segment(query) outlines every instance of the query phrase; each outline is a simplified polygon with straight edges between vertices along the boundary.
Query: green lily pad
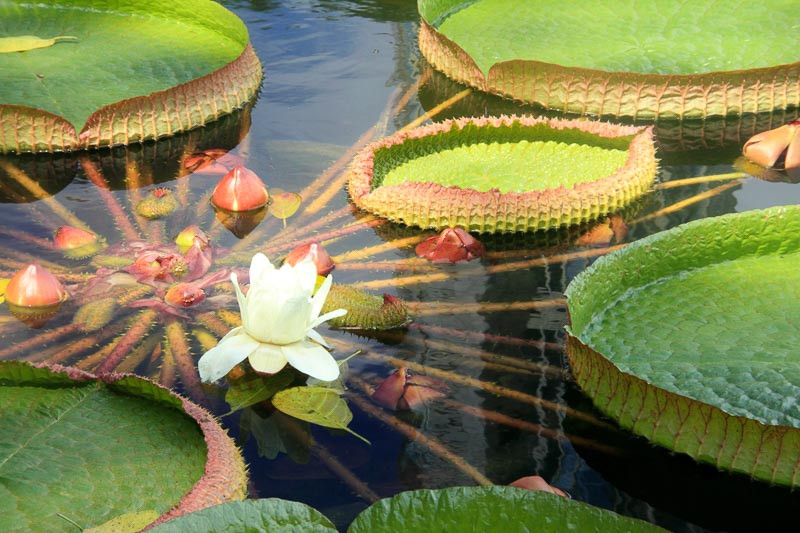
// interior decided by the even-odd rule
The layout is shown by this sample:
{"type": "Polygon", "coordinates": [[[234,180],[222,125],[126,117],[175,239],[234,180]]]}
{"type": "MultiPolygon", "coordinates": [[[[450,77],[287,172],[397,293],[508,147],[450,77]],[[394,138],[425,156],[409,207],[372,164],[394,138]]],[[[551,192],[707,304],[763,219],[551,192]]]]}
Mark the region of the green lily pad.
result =
{"type": "Polygon", "coordinates": [[[618,420],[621,425],[670,449],[686,453],[698,460],[777,484],[797,486],[800,482],[797,454],[800,444],[800,364],[797,348],[800,336],[795,319],[800,315],[800,206],[789,206],[701,220],[645,238],[601,259],[575,278],[566,291],[570,316],[568,356],[577,381],[601,410],[618,420]]]}
{"type": "Polygon", "coordinates": [[[324,533],[337,531],[331,522],[319,512],[305,504],[274,498],[269,498],[221,504],[176,518],[151,529],[152,533],[183,533],[189,531],[197,533],[272,533],[278,531],[288,533],[294,532],[298,533],[315,532],[324,533]]]}
{"type": "Polygon", "coordinates": [[[1,361],[0,367],[0,531],[72,531],[73,527],[55,514],[59,512],[85,527],[97,526],[119,516],[142,511],[156,511],[164,519],[220,502],[243,498],[246,488],[243,460],[232,442],[206,411],[149,381],[133,376],[112,375],[99,378],[74,369],[39,367],[17,361],[1,361]]]}
{"type": "Polygon", "coordinates": [[[539,533],[572,531],[593,532],[608,532],[615,531],[640,532],[665,531],[657,526],[549,493],[502,486],[456,487],[438,490],[427,489],[404,492],[390,498],[380,500],[358,515],[349,528],[347,533],[369,533],[377,531],[424,531],[429,532],[478,531],[510,533],[535,531],[539,533]]]}
{"type": "Polygon", "coordinates": [[[0,87],[0,152],[57,151],[138,142],[170,135],[202,125],[245,105],[254,95],[261,81],[261,66],[249,43],[247,30],[240,19],[220,5],[208,0],[161,0],[146,3],[124,0],[111,4],[98,0],[58,0],[46,3],[28,3],[0,0],[0,37],[9,47],[24,50],[0,54],[0,69],[3,73],[3,83],[0,87]],[[75,39],[45,46],[55,36],[69,36],[75,39]]]}
{"type": "Polygon", "coordinates": [[[454,79],[485,91],[559,110],[599,115],[632,116],[636,118],[700,117],[761,112],[800,106],[800,87],[796,82],[800,69],[797,59],[796,4],[783,0],[737,5],[735,9],[721,8],[711,0],[678,3],[667,0],[651,0],[629,4],[601,4],[587,0],[566,3],[553,0],[538,3],[533,10],[526,0],[417,0],[422,20],[419,40],[422,53],[432,65],[454,79]]]}
{"type": "Polygon", "coordinates": [[[510,232],[546,229],[582,223],[625,206],[646,191],[655,178],[656,164],[651,128],[622,126],[587,120],[569,121],[524,117],[506,116],[497,118],[473,118],[453,120],[398,133],[368,146],[358,154],[351,168],[349,179],[349,195],[359,207],[398,222],[437,230],[455,225],[476,232],[510,232]]]}

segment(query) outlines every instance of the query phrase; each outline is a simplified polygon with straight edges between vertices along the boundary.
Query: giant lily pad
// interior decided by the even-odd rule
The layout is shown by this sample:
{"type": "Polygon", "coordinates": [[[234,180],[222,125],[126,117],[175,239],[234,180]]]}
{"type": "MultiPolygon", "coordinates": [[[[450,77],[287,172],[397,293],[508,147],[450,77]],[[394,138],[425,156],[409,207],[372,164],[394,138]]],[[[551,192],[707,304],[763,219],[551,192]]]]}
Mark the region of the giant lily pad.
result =
{"type": "Polygon", "coordinates": [[[655,178],[656,163],[651,129],[583,120],[573,121],[510,116],[497,118],[472,118],[447,121],[396,134],[368,146],[357,155],[351,167],[349,179],[349,195],[358,206],[394,221],[426,228],[460,227],[477,232],[509,232],[545,229],[581,223],[620,208],[645,192],[655,178]]]}
{"type": "Polygon", "coordinates": [[[572,370],[579,384],[601,409],[629,429],[661,445],[713,465],[781,485],[800,485],[798,454],[800,447],[800,359],[797,348],[800,341],[797,319],[800,314],[800,205],[699,220],[643,239],[601,259],[575,278],[566,291],[571,319],[567,349],[572,370]]]}
{"type": "Polygon", "coordinates": [[[153,533],[182,533],[188,531],[196,533],[242,532],[253,533],[269,533],[279,531],[285,533],[335,533],[336,530],[328,519],[318,511],[302,503],[273,498],[225,503],[194,512],[164,523],[152,529],[153,533]]]}
{"type": "Polygon", "coordinates": [[[55,515],[59,512],[85,527],[97,525],[124,514],[149,510],[156,511],[164,520],[219,503],[244,498],[246,491],[246,478],[243,461],[235,446],[211,415],[198,406],[147,380],[130,375],[115,374],[98,377],[73,369],[58,367],[47,368],[14,361],[1,361],[0,367],[0,531],[72,531],[73,527],[55,515]]]}
{"type": "Polygon", "coordinates": [[[438,490],[420,490],[404,492],[390,498],[380,500],[358,515],[349,528],[347,533],[368,533],[376,531],[449,531],[540,532],[589,531],[604,532],[615,531],[638,532],[665,531],[654,525],[545,492],[501,486],[481,487],[455,487],[438,490]]]}
{"type": "Polygon", "coordinates": [[[218,4],[208,0],[161,0],[149,2],[121,0],[112,4],[99,0],[57,0],[45,3],[28,3],[0,0],[0,39],[12,44],[37,38],[46,40],[62,36],[75,37],[45,46],[3,53],[9,46],[0,47],[0,69],[3,73],[3,82],[0,86],[0,152],[59,151],[129,143],[167,136],[205,124],[245,105],[254,95],[261,81],[261,66],[249,42],[247,29],[239,18],[218,4]]]}
{"type": "Polygon", "coordinates": [[[419,39],[420,49],[432,65],[456,80],[485,91],[563,111],[600,115],[631,116],[636,118],[701,117],[762,112],[800,106],[800,63],[797,59],[796,4],[782,0],[740,4],[726,8],[711,0],[678,3],[667,0],[652,0],[632,3],[562,2],[555,0],[538,2],[533,10],[527,0],[417,0],[422,20],[419,39]]]}

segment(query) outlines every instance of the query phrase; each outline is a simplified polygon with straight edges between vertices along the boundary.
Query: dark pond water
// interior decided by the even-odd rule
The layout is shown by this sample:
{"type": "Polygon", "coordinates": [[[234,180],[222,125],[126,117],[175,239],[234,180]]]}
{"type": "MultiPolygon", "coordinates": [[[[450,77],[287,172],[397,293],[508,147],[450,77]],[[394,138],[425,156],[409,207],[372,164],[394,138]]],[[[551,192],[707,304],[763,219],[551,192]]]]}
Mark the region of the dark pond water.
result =
{"type": "MultiPolygon", "coordinates": [[[[250,238],[241,241],[216,222],[206,200],[218,177],[179,177],[182,154],[205,148],[233,149],[273,188],[299,193],[333,165],[368,131],[376,138],[396,130],[464,89],[430,69],[415,46],[418,18],[414,0],[310,1],[224,2],[245,20],[267,76],[254,107],[212,126],[163,142],[91,153],[83,161],[67,156],[5,157],[2,161],[37,177],[53,198],[113,244],[125,240],[89,170],[96,169],[111,187],[111,196],[128,214],[132,203],[155,183],[171,188],[185,205],[165,221],[141,227],[150,239],[169,239],[189,223],[199,223],[221,247],[245,248],[236,266],[245,267],[254,250],[264,250],[276,260],[300,237],[319,236],[332,256],[389,243],[385,250],[343,262],[333,275],[337,283],[357,284],[404,298],[417,313],[412,327],[403,331],[367,336],[319,328],[342,356],[360,348],[364,353],[351,361],[349,374],[373,385],[404,361],[449,373],[450,402],[433,402],[422,414],[397,414],[401,422],[440,443],[496,484],[537,473],[572,494],[576,499],[680,531],[747,530],[764,525],[796,522],[799,495],[728,474],[654,447],[603,419],[571,379],[562,350],[566,310],[559,301],[569,281],[598,255],[575,242],[590,226],[554,232],[481,237],[489,254],[477,263],[414,267],[413,238],[433,233],[386,223],[371,223],[334,237],[330,232],[373,219],[351,208],[338,171],[329,175],[333,193],[314,216],[287,220],[297,232],[283,239],[279,220],[266,217],[250,238]],[[435,281],[409,276],[445,272],[435,281]],[[490,420],[494,413],[507,417],[501,422],[490,420]],[[393,110],[406,92],[411,98],[393,110]]],[[[309,452],[307,436],[283,437],[286,451],[269,460],[275,420],[255,410],[224,417],[223,422],[241,442],[250,467],[251,497],[278,497],[310,503],[343,528],[369,503],[370,494],[356,489],[330,468],[332,456],[380,498],[408,489],[477,484],[471,476],[431,451],[422,438],[410,438],[358,407],[362,392],[352,382],[353,429],[371,441],[371,447],[346,433],[310,428],[316,445],[309,452]]],[[[625,243],[694,219],[799,201],[800,186],[748,178],[658,189],[621,214],[629,224],[625,243]],[[656,213],[686,200],[685,206],[656,213]]],[[[729,173],[745,139],[755,132],[782,124],[795,116],[785,114],[738,120],[658,124],[660,182],[729,173]]],[[[67,329],[76,307],[71,304],[38,331],[20,325],[4,307],[0,311],[1,357],[57,361],[93,369],[110,353],[103,348],[140,318],[139,310],[121,309],[109,325],[87,336],[67,329]]],[[[7,164],[0,171],[0,269],[5,277],[33,256],[82,283],[93,269],[84,262],[66,260],[40,245],[61,222],[45,201],[36,201],[10,177],[7,164]]],[[[221,414],[228,409],[217,390],[200,389],[178,353],[170,361],[151,354],[165,334],[164,319],[156,316],[120,367],[170,383],[221,414]]],[[[472,92],[436,117],[542,112],[472,92]]],[[[202,352],[199,319],[181,322],[194,361],[202,352]]]]}

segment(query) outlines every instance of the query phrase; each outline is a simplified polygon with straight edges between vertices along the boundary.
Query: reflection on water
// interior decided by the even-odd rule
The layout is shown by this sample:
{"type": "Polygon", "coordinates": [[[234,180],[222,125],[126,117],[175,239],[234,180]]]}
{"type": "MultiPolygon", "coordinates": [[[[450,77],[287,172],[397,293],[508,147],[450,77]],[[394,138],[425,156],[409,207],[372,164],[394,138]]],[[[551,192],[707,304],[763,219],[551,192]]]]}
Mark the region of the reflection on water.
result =
{"type": "MultiPolygon", "coordinates": [[[[416,50],[417,15],[411,0],[342,1],[304,1],[225,2],[245,20],[267,76],[255,107],[216,124],[162,142],[72,156],[5,157],[0,163],[0,278],[36,256],[78,288],[94,274],[97,265],[63,258],[45,245],[61,221],[47,194],[114,245],[133,238],[109,206],[116,204],[132,224],[134,235],[168,244],[185,225],[198,224],[212,236],[219,268],[245,268],[253,251],[261,249],[277,260],[302,237],[331,238],[325,245],[332,256],[389,243],[384,249],[357,259],[345,259],[333,275],[337,283],[358,284],[377,294],[385,292],[406,299],[417,319],[407,330],[369,335],[324,330],[340,357],[359,347],[365,352],[351,361],[350,372],[372,387],[402,363],[448,381],[452,394],[446,402],[432,402],[423,413],[397,413],[399,420],[435,439],[494,483],[507,483],[523,475],[539,474],[586,502],[681,530],[745,528],[766,516],[788,518],[799,496],[718,471],[652,447],[601,418],[570,378],[561,349],[566,313],[561,296],[570,280],[603,252],[603,244],[575,244],[592,225],[538,233],[480,237],[488,252],[481,260],[453,265],[415,264],[413,245],[434,232],[383,223],[350,208],[340,175],[348,157],[336,163],[366,131],[374,138],[394,131],[464,89],[429,69],[416,50]],[[277,219],[267,216],[248,238],[240,239],[219,225],[207,200],[218,177],[186,174],[179,163],[185,154],[208,148],[232,148],[269,186],[292,192],[310,191],[285,232],[277,219]],[[142,222],[131,215],[135,201],[157,184],[171,188],[183,203],[165,222],[142,222]],[[44,192],[32,192],[11,175],[16,170],[39,180],[44,192]],[[312,214],[303,214],[328,187],[332,195],[312,214]],[[340,231],[356,221],[367,222],[353,231],[340,231]],[[321,175],[327,180],[312,192],[310,186],[321,175]]],[[[371,448],[347,434],[273,418],[258,408],[224,417],[223,422],[245,447],[253,497],[278,497],[310,503],[344,527],[370,499],[331,473],[331,456],[346,467],[380,497],[415,488],[477,483],[466,471],[435,453],[421,438],[411,439],[360,409],[354,399],[352,429],[372,441],[371,448]]],[[[118,350],[119,369],[135,371],[176,386],[221,414],[228,411],[219,391],[199,387],[192,365],[209,341],[229,327],[214,310],[237,308],[229,293],[221,291],[202,315],[182,320],[118,306],[112,321],[88,334],[70,328],[80,301],[70,303],[40,331],[16,323],[3,306],[0,316],[1,357],[55,360],[94,369],[106,362],[110,344],[147,318],[130,347],[118,350]]],[[[702,183],[655,190],[619,214],[628,224],[626,243],[690,220],[736,211],[798,202],[800,186],[746,179],[702,183]]],[[[794,117],[783,114],[739,120],[658,125],[662,182],[733,172],[732,161],[745,137],[794,117]]],[[[438,117],[535,112],[539,110],[472,93],[438,117]]],[[[114,293],[133,299],[129,286],[114,293]]]]}

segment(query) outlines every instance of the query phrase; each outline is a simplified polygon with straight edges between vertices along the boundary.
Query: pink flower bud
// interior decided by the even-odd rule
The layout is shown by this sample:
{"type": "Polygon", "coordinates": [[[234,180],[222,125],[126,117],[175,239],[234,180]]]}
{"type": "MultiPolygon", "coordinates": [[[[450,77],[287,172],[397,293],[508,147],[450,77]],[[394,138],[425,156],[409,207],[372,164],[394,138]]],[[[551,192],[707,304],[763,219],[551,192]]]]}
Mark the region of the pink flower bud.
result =
{"type": "Polygon", "coordinates": [[[293,248],[286,257],[284,262],[294,266],[307,258],[314,262],[317,270],[317,274],[321,276],[325,276],[331,272],[335,267],[334,263],[327,251],[318,242],[313,242],[293,248]]]}
{"type": "Polygon", "coordinates": [[[269,196],[266,186],[256,174],[243,166],[236,166],[221,179],[214,190],[212,197],[212,202],[216,207],[233,212],[249,211],[263,207],[269,202],[269,196]]]}
{"type": "Polygon", "coordinates": [[[468,261],[481,256],[484,252],[484,246],[464,229],[448,227],[438,235],[429,238],[417,245],[415,251],[418,256],[426,258],[434,263],[468,261]]]}
{"type": "Polygon", "coordinates": [[[800,120],[796,120],[777,128],[754,135],[746,142],[743,148],[743,154],[751,161],[766,168],[783,168],[787,170],[800,168],[800,120]]]}
{"type": "Polygon", "coordinates": [[[54,247],[63,252],[68,258],[78,259],[91,256],[98,252],[104,245],[104,241],[95,234],[85,230],[69,226],[61,226],[56,231],[54,235],[53,242],[54,247]]]}
{"type": "Polygon", "coordinates": [[[19,270],[11,279],[6,287],[5,296],[8,303],[20,307],[44,307],[62,303],[67,298],[67,294],[61,283],[45,268],[35,263],[31,263],[19,270]]]}
{"type": "Polygon", "coordinates": [[[190,307],[199,303],[205,299],[205,293],[202,288],[190,283],[176,283],[167,290],[164,299],[170,305],[176,307],[190,307]]]}
{"type": "Polygon", "coordinates": [[[9,309],[16,318],[32,328],[38,328],[42,326],[56,314],[62,302],[67,299],[67,294],[61,283],[46,269],[37,264],[33,263],[24,267],[13,276],[6,287],[5,296],[9,309]]]}

